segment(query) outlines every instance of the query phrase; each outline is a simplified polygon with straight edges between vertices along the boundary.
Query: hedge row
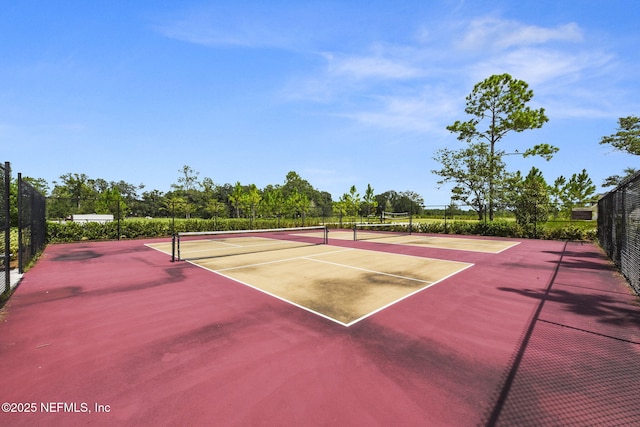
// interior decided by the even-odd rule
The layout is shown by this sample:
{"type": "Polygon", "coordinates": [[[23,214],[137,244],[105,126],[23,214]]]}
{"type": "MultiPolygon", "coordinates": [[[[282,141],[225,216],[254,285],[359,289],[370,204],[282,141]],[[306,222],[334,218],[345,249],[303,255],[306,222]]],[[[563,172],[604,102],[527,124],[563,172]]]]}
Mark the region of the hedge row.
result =
{"type": "MultiPolygon", "coordinates": [[[[262,229],[301,226],[300,221],[296,222],[292,220],[260,219],[253,220],[247,219],[219,219],[215,220],[193,219],[189,220],[179,220],[174,222],[158,220],[125,220],[120,222],[97,223],[80,223],[70,222],[58,223],[50,222],[47,226],[48,243],[71,242],[89,240],[108,240],[127,239],[161,237],[169,237],[175,232],[223,231],[253,229],[262,229]]],[[[304,225],[316,225],[306,223],[304,225]]]]}
{"type": "MultiPolygon", "coordinates": [[[[478,235],[504,237],[549,239],[560,240],[595,240],[597,233],[596,229],[584,229],[569,225],[564,227],[556,228],[549,228],[541,227],[537,229],[525,228],[511,221],[475,222],[456,221],[447,223],[419,223],[413,224],[413,231],[419,233],[442,234],[478,235]]],[[[301,226],[300,221],[267,219],[259,219],[252,221],[248,219],[221,219],[215,220],[193,219],[176,221],[173,225],[170,221],[148,220],[126,220],[121,222],[119,227],[120,239],[127,239],[157,237],[169,237],[174,232],[212,231],[217,230],[221,231],[251,229],[262,229],[301,226]]],[[[112,222],[103,224],[95,223],[80,224],[72,222],[48,224],[48,242],[52,243],[61,242],[70,242],[86,240],[118,240],[118,222],[112,222]]],[[[406,226],[396,225],[384,229],[391,231],[401,231],[406,230],[406,226]]],[[[318,225],[315,221],[307,221],[304,225],[318,225]]],[[[348,228],[349,224],[343,224],[343,228],[348,228]]]]}
{"type": "MultiPolygon", "coordinates": [[[[520,238],[534,238],[552,240],[595,240],[597,235],[597,228],[585,229],[569,225],[558,228],[546,228],[542,226],[536,229],[523,227],[515,222],[503,221],[495,221],[486,223],[482,222],[467,222],[458,221],[445,224],[443,222],[435,223],[421,223],[413,224],[413,232],[435,234],[477,235],[488,236],[520,238]]],[[[391,231],[402,231],[406,230],[406,226],[400,225],[396,225],[385,229],[391,231]]]]}

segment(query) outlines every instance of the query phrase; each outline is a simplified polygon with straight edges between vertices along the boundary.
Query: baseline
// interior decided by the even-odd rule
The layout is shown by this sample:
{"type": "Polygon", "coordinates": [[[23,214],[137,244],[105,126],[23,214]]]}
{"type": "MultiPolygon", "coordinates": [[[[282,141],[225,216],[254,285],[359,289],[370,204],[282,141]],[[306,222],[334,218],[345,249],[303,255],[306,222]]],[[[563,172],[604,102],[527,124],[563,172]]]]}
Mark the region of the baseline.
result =
{"type": "MultiPolygon", "coordinates": [[[[262,257],[260,253],[250,256],[235,256],[230,259],[188,260],[193,264],[262,292],[310,312],[345,326],[350,326],[427,288],[473,265],[468,263],[350,248],[335,247],[335,251],[323,247],[301,247],[282,257],[262,257]]],[[[283,251],[277,253],[282,256],[283,251]]]]}

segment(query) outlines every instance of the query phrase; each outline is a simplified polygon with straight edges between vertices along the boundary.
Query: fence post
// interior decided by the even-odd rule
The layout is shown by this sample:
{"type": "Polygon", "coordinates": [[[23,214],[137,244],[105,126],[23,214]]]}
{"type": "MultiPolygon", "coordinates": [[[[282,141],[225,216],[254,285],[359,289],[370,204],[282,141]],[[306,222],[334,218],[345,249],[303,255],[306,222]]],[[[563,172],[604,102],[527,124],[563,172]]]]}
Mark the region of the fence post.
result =
{"type": "Polygon", "coordinates": [[[18,228],[18,268],[19,272],[23,272],[24,263],[23,254],[24,250],[23,245],[23,229],[24,225],[23,216],[23,197],[24,197],[22,189],[23,186],[22,181],[22,175],[19,171],[18,176],[18,192],[17,196],[18,228]]]}
{"type": "Polygon", "coordinates": [[[122,195],[118,194],[117,205],[117,211],[116,209],[118,219],[117,226],[117,241],[121,240],[121,196],[122,195]]]}
{"type": "Polygon", "coordinates": [[[447,205],[445,205],[444,210],[444,233],[447,234],[448,234],[447,229],[447,205]]]}
{"type": "Polygon", "coordinates": [[[9,205],[10,197],[10,179],[11,175],[9,162],[4,163],[3,177],[2,200],[0,200],[0,204],[2,209],[2,216],[4,220],[0,227],[0,228],[4,230],[4,252],[3,256],[4,270],[4,291],[8,296],[11,291],[10,272],[10,261],[11,257],[10,242],[10,203],[9,205]]]}

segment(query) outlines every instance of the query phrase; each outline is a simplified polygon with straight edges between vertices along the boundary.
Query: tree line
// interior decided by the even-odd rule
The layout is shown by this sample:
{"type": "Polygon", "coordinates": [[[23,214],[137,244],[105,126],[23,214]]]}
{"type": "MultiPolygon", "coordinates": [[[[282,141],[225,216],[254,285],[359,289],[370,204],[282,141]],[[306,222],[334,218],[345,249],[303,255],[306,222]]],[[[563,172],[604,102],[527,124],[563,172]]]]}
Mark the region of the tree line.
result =
{"type": "Polygon", "coordinates": [[[392,190],[377,194],[369,184],[362,197],[354,185],[336,201],[329,192],[318,190],[294,171],[287,173],[283,184],[270,184],[260,189],[254,184],[229,183],[218,185],[209,177],[200,178],[200,173],[186,164],[178,172],[177,178],[170,191],[164,193],[157,190],[144,191],[144,184],[135,185],[124,181],[110,182],[103,179],[95,179],[80,173],[66,173],[54,182],[51,191],[46,180],[26,178],[32,185],[47,197],[47,217],[51,220],[65,219],[74,214],[90,213],[111,214],[118,218],[139,217],[226,218],[293,218],[342,216],[349,217],[369,217],[380,216],[382,211],[420,213],[424,202],[418,193],[411,191],[399,192],[392,190]]]}

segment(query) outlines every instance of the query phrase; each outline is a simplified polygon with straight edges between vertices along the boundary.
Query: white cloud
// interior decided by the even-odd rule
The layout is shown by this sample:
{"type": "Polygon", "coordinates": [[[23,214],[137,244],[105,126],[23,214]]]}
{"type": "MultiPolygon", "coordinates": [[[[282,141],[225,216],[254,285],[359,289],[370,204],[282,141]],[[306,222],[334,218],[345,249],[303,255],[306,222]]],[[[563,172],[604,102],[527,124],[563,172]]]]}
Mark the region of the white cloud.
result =
{"type": "Polygon", "coordinates": [[[527,25],[517,21],[507,20],[491,17],[483,17],[471,21],[458,44],[459,48],[465,50],[496,49],[501,50],[516,47],[539,45],[557,41],[577,43],[583,41],[583,32],[577,24],[569,23],[552,28],[548,28],[531,25],[527,25]]]}
{"type": "MultiPolygon", "coordinates": [[[[329,169],[325,169],[310,167],[301,169],[301,176],[310,182],[315,187],[326,191],[332,188],[346,188],[359,178],[356,173],[345,173],[345,168],[329,169]]],[[[334,197],[338,194],[337,189],[333,195],[334,197]]],[[[346,168],[349,170],[354,170],[350,168],[346,168]]]]}
{"type": "Polygon", "coordinates": [[[272,48],[291,49],[300,41],[300,28],[296,25],[283,25],[288,19],[285,12],[281,15],[268,5],[260,5],[245,9],[240,13],[235,9],[223,4],[213,4],[182,11],[179,15],[175,14],[161,20],[154,26],[155,30],[164,36],[190,43],[207,46],[228,46],[258,48],[268,47],[272,48]]]}
{"type": "Polygon", "coordinates": [[[446,133],[445,127],[449,118],[459,112],[462,107],[456,98],[451,97],[449,93],[440,89],[425,88],[418,94],[414,96],[398,95],[381,96],[376,98],[376,106],[339,113],[336,115],[354,120],[369,127],[424,133],[446,133]]]}
{"type": "Polygon", "coordinates": [[[510,73],[514,78],[526,81],[536,94],[536,104],[553,106],[555,117],[602,117],[610,114],[611,106],[603,106],[601,98],[589,99],[577,95],[582,89],[607,91],[613,84],[605,75],[616,75],[616,58],[602,46],[585,43],[585,32],[575,23],[567,23],[551,27],[529,25],[518,21],[484,17],[462,23],[443,25],[450,33],[440,31],[437,37],[423,26],[413,32],[413,42],[391,44],[386,41],[377,40],[364,49],[350,54],[339,52],[321,53],[325,65],[298,79],[288,87],[289,99],[323,104],[323,114],[346,118],[366,127],[424,133],[443,132],[446,125],[460,116],[464,110],[464,98],[476,83],[494,74],[510,73]],[[457,42],[454,34],[463,34],[457,42]]]}
{"type": "Polygon", "coordinates": [[[559,79],[566,83],[567,80],[572,81],[578,80],[584,74],[605,66],[612,59],[610,55],[595,51],[573,51],[569,52],[565,50],[546,48],[524,48],[493,55],[486,60],[471,65],[472,74],[477,78],[484,78],[493,74],[508,73],[519,79],[526,81],[531,85],[537,85],[559,79]]]}
{"type": "Polygon", "coordinates": [[[327,53],[325,56],[328,62],[328,69],[330,74],[356,79],[372,78],[385,79],[405,79],[414,78],[422,75],[424,71],[419,68],[400,60],[389,58],[382,56],[345,56],[327,53]]]}
{"type": "Polygon", "coordinates": [[[199,18],[191,18],[157,26],[156,29],[164,36],[190,43],[207,46],[226,46],[249,47],[270,47],[285,46],[288,42],[283,38],[278,36],[278,34],[258,26],[231,26],[227,23],[216,20],[210,20],[199,18]]]}

